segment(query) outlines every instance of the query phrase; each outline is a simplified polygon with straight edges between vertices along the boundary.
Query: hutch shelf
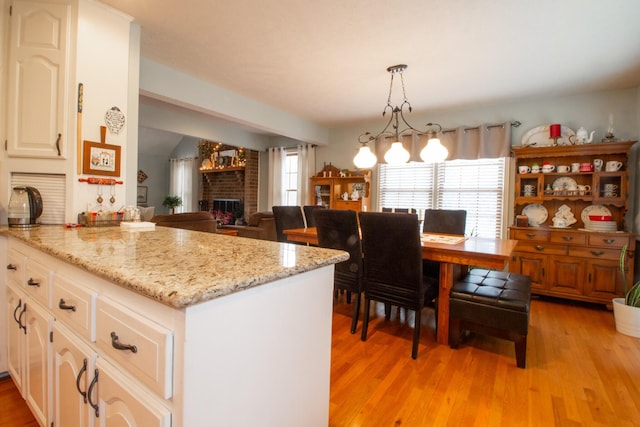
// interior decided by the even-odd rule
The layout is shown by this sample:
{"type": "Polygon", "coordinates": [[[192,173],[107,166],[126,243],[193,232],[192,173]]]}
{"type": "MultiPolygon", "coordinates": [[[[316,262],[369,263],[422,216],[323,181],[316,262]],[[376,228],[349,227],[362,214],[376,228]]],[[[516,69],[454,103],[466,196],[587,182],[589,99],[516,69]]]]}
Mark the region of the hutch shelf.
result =
{"type": "Polygon", "coordinates": [[[626,245],[626,280],[629,285],[633,282],[633,270],[636,236],[625,230],[625,214],[628,208],[629,152],[635,141],[578,145],[513,148],[515,159],[514,215],[524,220],[523,214],[527,216],[525,223],[517,221],[509,230],[509,237],[519,241],[510,261],[510,271],[528,275],[532,278],[532,291],[537,294],[604,304],[611,308],[612,298],[623,296],[623,278],[620,272],[620,258],[622,249],[626,245]],[[615,225],[609,223],[611,229],[604,232],[593,230],[604,226],[589,220],[590,213],[610,212],[615,225]],[[561,211],[566,212],[568,207],[575,222],[563,228],[554,226],[553,218],[561,211]],[[535,164],[553,166],[552,172],[519,173],[521,165],[530,167],[535,164]],[[620,170],[606,171],[606,162],[622,162],[620,170]],[[572,164],[591,165],[602,163],[601,171],[594,167],[571,168],[572,164]]]}

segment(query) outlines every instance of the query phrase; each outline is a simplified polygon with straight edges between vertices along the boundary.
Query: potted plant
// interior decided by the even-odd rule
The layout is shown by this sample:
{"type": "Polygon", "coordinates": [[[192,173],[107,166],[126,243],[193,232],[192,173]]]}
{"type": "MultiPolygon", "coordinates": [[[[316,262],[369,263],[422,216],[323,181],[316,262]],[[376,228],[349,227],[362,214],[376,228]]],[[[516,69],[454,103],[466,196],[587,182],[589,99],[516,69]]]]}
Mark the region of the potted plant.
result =
{"type": "Polygon", "coordinates": [[[640,338],[640,281],[636,282],[630,289],[627,289],[626,270],[626,255],[627,245],[622,248],[620,259],[620,269],[623,280],[623,288],[624,298],[613,298],[613,304],[614,318],[617,331],[630,336],[640,338]]]}
{"type": "Polygon", "coordinates": [[[162,203],[162,205],[170,209],[172,215],[175,211],[175,208],[181,206],[183,202],[182,203],[182,199],[180,196],[176,196],[168,195],[168,197],[167,195],[162,203]]]}

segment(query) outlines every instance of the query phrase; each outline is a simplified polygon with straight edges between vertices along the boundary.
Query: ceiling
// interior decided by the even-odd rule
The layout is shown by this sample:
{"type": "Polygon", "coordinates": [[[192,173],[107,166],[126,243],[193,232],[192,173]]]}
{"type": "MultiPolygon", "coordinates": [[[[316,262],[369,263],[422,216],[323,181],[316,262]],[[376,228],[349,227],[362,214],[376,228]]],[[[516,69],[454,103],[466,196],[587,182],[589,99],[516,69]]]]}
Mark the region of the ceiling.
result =
{"type": "MultiPolygon", "coordinates": [[[[409,64],[404,76],[407,97],[415,112],[477,105],[552,94],[557,95],[640,86],[640,2],[636,0],[547,0],[525,1],[501,0],[405,0],[394,2],[375,0],[334,0],[312,1],[288,0],[100,0],[134,17],[142,29],[141,53],[145,57],[219,86],[327,127],[380,116],[387,100],[389,81],[388,66],[402,63],[409,64]]],[[[393,105],[401,103],[401,87],[395,84],[392,101],[393,105]]]]}

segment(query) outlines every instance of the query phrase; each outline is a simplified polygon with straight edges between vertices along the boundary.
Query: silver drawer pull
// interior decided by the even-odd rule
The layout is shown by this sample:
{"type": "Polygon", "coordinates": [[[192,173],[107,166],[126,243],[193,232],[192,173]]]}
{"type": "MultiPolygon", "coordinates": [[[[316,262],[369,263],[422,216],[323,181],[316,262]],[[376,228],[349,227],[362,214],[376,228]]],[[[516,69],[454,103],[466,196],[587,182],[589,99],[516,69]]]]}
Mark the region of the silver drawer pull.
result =
{"type": "Polygon", "coordinates": [[[536,233],[529,233],[525,235],[527,236],[527,237],[531,239],[535,237],[536,235],[536,233]]]}
{"type": "Polygon", "coordinates": [[[27,282],[28,286],[33,286],[40,287],[40,282],[38,281],[36,281],[31,278],[29,278],[29,280],[27,282]]]}
{"type": "Polygon", "coordinates": [[[563,236],[563,240],[568,241],[570,241],[574,238],[571,236],[563,236]]]}
{"type": "Polygon", "coordinates": [[[63,310],[69,310],[73,312],[77,311],[76,310],[76,307],[72,305],[67,305],[64,300],[64,299],[61,298],[59,302],[59,308],[63,310]]]}
{"type": "Polygon", "coordinates": [[[603,242],[607,244],[611,244],[614,243],[614,239],[603,239],[603,242]]]}
{"type": "Polygon", "coordinates": [[[595,256],[600,256],[604,254],[604,252],[602,251],[598,251],[592,250],[591,253],[595,256]]]}
{"type": "Polygon", "coordinates": [[[133,353],[137,353],[137,348],[135,345],[121,344],[119,341],[118,337],[115,332],[111,332],[112,346],[114,348],[120,350],[128,350],[132,352],[133,353]]]}
{"type": "Polygon", "coordinates": [[[534,246],[535,249],[539,251],[543,251],[545,248],[545,247],[541,245],[538,245],[534,246]]]}

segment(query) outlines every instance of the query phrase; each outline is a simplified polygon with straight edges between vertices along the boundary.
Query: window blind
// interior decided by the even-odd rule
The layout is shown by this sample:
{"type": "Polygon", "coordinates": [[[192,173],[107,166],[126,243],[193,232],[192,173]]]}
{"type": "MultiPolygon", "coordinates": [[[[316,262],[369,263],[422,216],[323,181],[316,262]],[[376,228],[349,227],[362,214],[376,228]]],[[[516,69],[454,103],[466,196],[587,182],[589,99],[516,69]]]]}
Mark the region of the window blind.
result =
{"type": "Polygon", "coordinates": [[[380,164],[379,195],[379,208],[412,208],[419,212],[424,209],[463,209],[467,211],[466,231],[468,235],[491,237],[500,237],[504,219],[503,208],[505,189],[505,179],[506,159],[456,160],[436,164],[412,163],[396,166],[380,164]]]}
{"type": "Polygon", "coordinates": [[[65,202],[66,198],[65,183],[65,175],[59,174],[41,174],[11,173],[11,188],[18,186],[30,186],[36,188],[39,192],[41,196],[43,205],[43,211],[40,220],[41,224],[63,224],[65,216],[65,202]]]}

